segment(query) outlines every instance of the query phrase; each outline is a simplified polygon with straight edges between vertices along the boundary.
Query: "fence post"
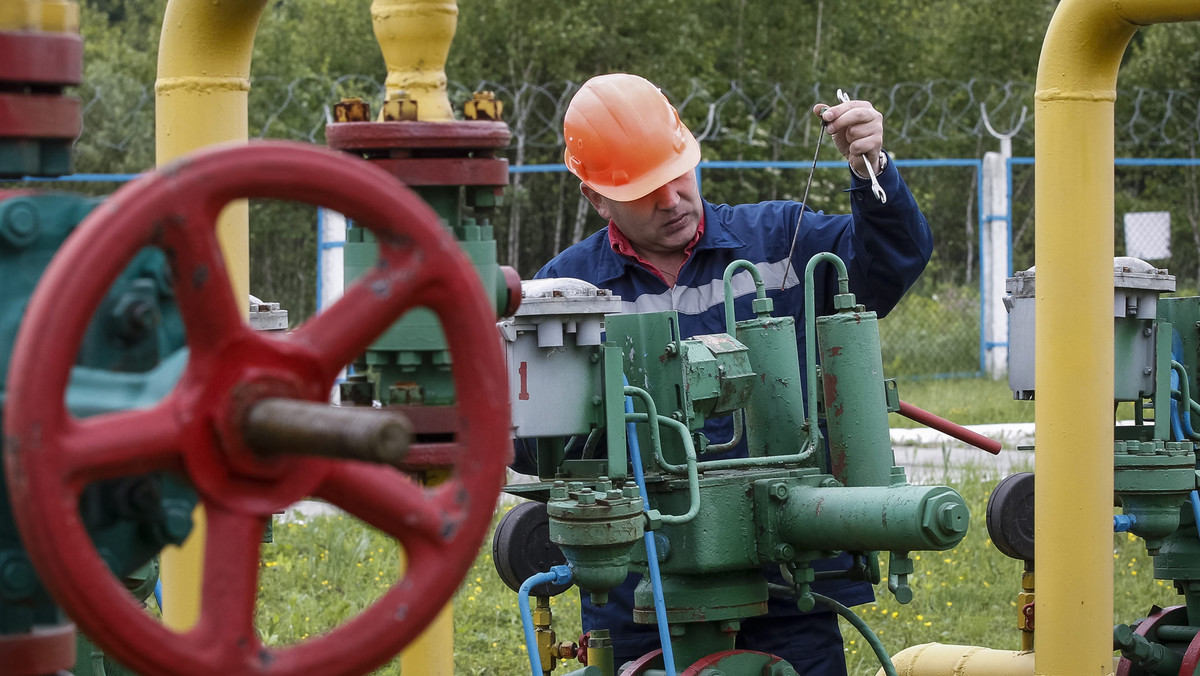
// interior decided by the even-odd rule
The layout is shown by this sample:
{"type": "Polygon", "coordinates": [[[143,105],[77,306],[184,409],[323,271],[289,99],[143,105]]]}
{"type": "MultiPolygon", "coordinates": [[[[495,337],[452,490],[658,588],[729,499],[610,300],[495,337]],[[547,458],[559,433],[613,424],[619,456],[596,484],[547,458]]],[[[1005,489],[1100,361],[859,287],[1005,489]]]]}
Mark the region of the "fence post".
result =
{"type": "Polygon", "coordinates": [[[994,379],[1003,378],[1007,372],[1007,361],[1008,317],[1002,303],[1005,281],[1009,274],[1008,227],[1008,195],[1006,158],[1003,153],[986,152],[983,163],[983,181],[984,193],[982,197],[984,219],[981,225],[983,295],[980,300],[983,311],[982,316],[983,346],[986,354],[985,367],[987,374],[994,379]]]}
{"type": "Polygon", "coordinates": [[[1008,315],[1002,304],[1006,278],[1011,275],[1010,229],[1011,225],[1010,193],[1008,163],[1012,156],[1012,139],[1020,130],[1026,120],[1027,110],[1024,106],[1015,127],[1007,132],[999,132],[992,126],[985,105],[980,103],[981,120],[988,132],[1000,142],[1000,152],[985,152],[983,167],[983,219],[980,225],[983,292],[980,301],[982,310],[981,327],[986,358],[985,371],[993,379],[999,379],[1007,375],[1008,347],[1008,315]]]}
{"type": "Polygon", "coordinates": [[[318,296],[316,300],[316,309],[319,313],[342,296],[344,288],[344,250],[346,238],[347,221],[345,215],[321,207],[318,211],[318,243],[317,282],[318,296]]]}

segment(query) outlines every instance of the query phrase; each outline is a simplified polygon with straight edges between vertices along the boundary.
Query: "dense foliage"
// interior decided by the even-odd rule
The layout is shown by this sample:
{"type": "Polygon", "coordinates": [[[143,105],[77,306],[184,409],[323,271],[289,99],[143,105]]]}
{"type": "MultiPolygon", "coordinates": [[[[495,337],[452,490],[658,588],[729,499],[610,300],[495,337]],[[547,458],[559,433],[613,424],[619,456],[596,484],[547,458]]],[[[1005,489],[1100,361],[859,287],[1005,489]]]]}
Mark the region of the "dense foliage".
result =
{"type": "MultiPolygon", "coordinates": [[[[743,93],[748,135],[725,135],[703,145],[705,160],[810,160],[815,124],[792,130],[792,144],[753,130],[772,126],[780,108],[761,107],[759,97],[774,97],[797,110],[831,97],[839,85],[877,101],[900,83],[933,82],[1027,83],[1020,94],[1031,115],[1013,141],[1014,155],[1033,155],[1032,89],[1042,40],[1056,4],[1053,0],[1020,0],[1006,4],[980,0],[887,0],[863,4],[802,0],[780,4],[739,0],[571,0],[459,0],[459,27],[446,70],[463,92],[489,81],[515,91],[523,84],[554,84],[559,97],[505,102],[510,110],[522,106],[551,117],[575,85],[596,73],[619,70],[641,73],[657,83],[679,104],[692,95],[743,93]]],[[[263,13],[255,43],[250,117],[252,135],[324,138],[313,116],[345,94],[370,93],[386,72],[369,23],[370,0],[271,0],[263,13]]],[[[153,95],[159,27],[167,0],[82,0],[86,50],[85,101],[99,93],[104,101],[150,99],[119,114],[94,105],[76,152],[79,172],[133,172],[153,165],[153,95]]],[[[1165,137],[1172,120],[1195,120],[1200,74],[1200,25],[1151,26],[1135,35],[1118,85],[1184,94],[1146,100],[1118,99],[1118,109],[1144,105],[1147,119],[1166,119],[1163,129],[1128,130],[1138,144],[1118,154],[1136,157],[1195,157],[1196,133],[1165,137]]],[[[561,173],[516,177],[496,223],[501,259],[528,276],[557,251],[603,224],[581,204],[574,182],[561,173]]],[[[283,205],[255,205],[251,232],[252,288],[257,295],[284,303],[296,321],[310,313],[314,303],[315,218],[313,212],[283,205]]],[[[927,297],[948,286],[976,287],[977,212],[976,177],[970,169],[905,171],[935,231],[938,251],[918,291],[927,297]]],[[[1176,256],[1164,262],[1189,280],[1200,276],[1200,200],[1194,169],[1118,170],[1117,219],[1124,210],[1171,210],[1176,256]]],[[[901,109],[890,111],[884,143],[899,158],[978,158],[999,145],[981,126],[914,141],[897,131],[923,110],[901,109]]],[[[703,190],[710,200],[731,202],[800,197],[807,171],[706,171],[703,190]]],[[[1032,169],[1015,172],[1014,201],[1015,267],[1033,263],[1032,169]]],[[[527,143],[517,133],[507,155],[513,164],[560,163],[562,151],[553,138],[527,143]]],[[[819,173],[810,199],[817,208],[843,211],[843,174],[819,173]]],[[[923,103],[973,115],[977,101],[956,99],[923,103]]],[[[684,119],[696,130],[706,125],[704,106],[683,106],[684,119]]],[[[1009,105],[997,128],[1013,129],[1021,106],[1009,105]]],[[[834,160],[837,153],[826,143],[821,159],[834,160]]]]}

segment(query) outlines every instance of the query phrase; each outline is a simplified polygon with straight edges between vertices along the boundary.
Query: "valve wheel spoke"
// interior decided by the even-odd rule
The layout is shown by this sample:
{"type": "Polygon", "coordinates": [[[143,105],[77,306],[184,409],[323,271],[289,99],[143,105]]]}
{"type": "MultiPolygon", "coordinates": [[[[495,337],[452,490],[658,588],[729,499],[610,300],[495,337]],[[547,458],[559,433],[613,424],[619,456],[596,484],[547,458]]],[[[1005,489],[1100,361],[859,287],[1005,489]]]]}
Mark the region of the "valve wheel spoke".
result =
{"type": "Polygon", "coordinates": [[[167,399],[151,409],[123,411],[84,419],[69,419],[59,439],[58,450],[61,457],[54,462],[61,472],[72,481],[82,484],[104,479],[145,473],[158,470],[180,469],[182,460],[181,430],[172,410],[171,400],[167,399]]]}
{"type": "Polygon", "coordinates": [[[322,369],[331,377],[362,354],[379,335],[395,322],[395,318],[414,307],[418,298],[427,295],[438,272],[420,251],[397,252],[388,257],[388,265],[375,268],[352,285],[337,302],[299,327],[289,336],[290,340],[304,344],[320,355],[322,369]]]}
{"type": "Polygon", "coordinates": [[[446,530],[454,528],[456,517],[443,509],[440,488],[424,488],[414,480],[395,469],[360,463],[341,463],[331,472],[315,496],[335,504],[366,523],[396,538],[403,544],[414,547],[420,544],[438,546],[444,541],[446,530]]]}
{"type": "Polygon", "coordinates": [[[206,510],[207,531],[205,557],[203,567],[203,595],[200,611],[200,618],[193,632],[198,643],[218,650],[234,650],[241,654],[256,652],[260,644],[253,624],[257,594],[260,545],[268,520],[260,516],[238,513],[211,503],[206,510]]]}
{"type": "Polygon", "coordinates": [[[171,266],[175,293],[186,328],[188,344],[194,352],[210,352],[221,342],[233,339],[250,330],[234,295],[230,279],[214,226],[217,216],[224,205],[202,196],[185,196],[173,216],[162,220],[160,237],[171,266]]]}

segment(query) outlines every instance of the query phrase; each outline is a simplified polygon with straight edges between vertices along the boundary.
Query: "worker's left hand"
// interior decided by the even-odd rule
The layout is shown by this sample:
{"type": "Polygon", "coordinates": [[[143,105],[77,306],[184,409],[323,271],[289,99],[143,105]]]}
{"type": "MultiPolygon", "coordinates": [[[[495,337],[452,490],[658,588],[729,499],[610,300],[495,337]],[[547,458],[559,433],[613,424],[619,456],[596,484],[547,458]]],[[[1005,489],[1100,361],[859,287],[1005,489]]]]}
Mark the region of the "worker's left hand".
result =
{"type": "Polygon", "coordinates": [[[863,158],[864,154],[877,175],[882,169],[880,162],[883,140],[883,128],[882,115],[869,102],[860,100],[852,100],[831,106],[820,102],[813,107],[813,113],[821,117],[841,154],[846,157],[857,174],[863,177],[868,176],[863,158]]]}

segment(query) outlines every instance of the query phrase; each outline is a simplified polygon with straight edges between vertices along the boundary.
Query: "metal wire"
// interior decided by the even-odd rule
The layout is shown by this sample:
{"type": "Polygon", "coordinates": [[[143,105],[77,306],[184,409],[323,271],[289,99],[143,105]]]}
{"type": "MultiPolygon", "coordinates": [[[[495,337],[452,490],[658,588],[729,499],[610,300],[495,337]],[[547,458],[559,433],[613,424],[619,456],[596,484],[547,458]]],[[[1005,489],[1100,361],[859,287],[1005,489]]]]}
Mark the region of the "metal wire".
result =
{"type": "MultiPolygon", "coordinates": [[[[847,90],[851,97],[870,101],[884,116],[889,143],[922,142],[935,157],[937,142],[987,137],[980,105],[997,127],[1014,128],[1024,109],[1033,107],[1033,82],[974,79],[965,81],[936,80],[879,85],[862,84],[847,90]]],[[[789,83],[731,81],[723,91],[696,80],[664,89],[701,142],[791,148],[809,146],[814,128],[809,106],[829,84],[796,85],[789,83]]],[[[287,81],[269,77],[254,78],[250,94],[250,131],[257,138],[281,138],[323,143],[327,108],[345,96],[361,96],[377,110],[384,94],[383,75],[350,74],[338,77],[305,77],[287,81]]],[[[1116,144],[1119,151],[1200,142],[1200,91],[1133,87],[1119,91],[1116,106],[1116,144]]],[[[153,138],[154,85],[118,75],[101,85],[85,83],[76,91],[84,106],[84,142],[103,148],[121,150],[153,138]]],[[[459,105],[475,91],[492,90],[505,103],[505,116],[514,132],[512,145],[533,148],[562,148],[562,116],[579,83],[569,81],[545,83],[505,83],[485,80],[472,84],[452,82],[447,86],[451,100],[459,105]]],[[[1032,139],[1033,124],[1026,124],[1017,138],[1032,139]]]]}

